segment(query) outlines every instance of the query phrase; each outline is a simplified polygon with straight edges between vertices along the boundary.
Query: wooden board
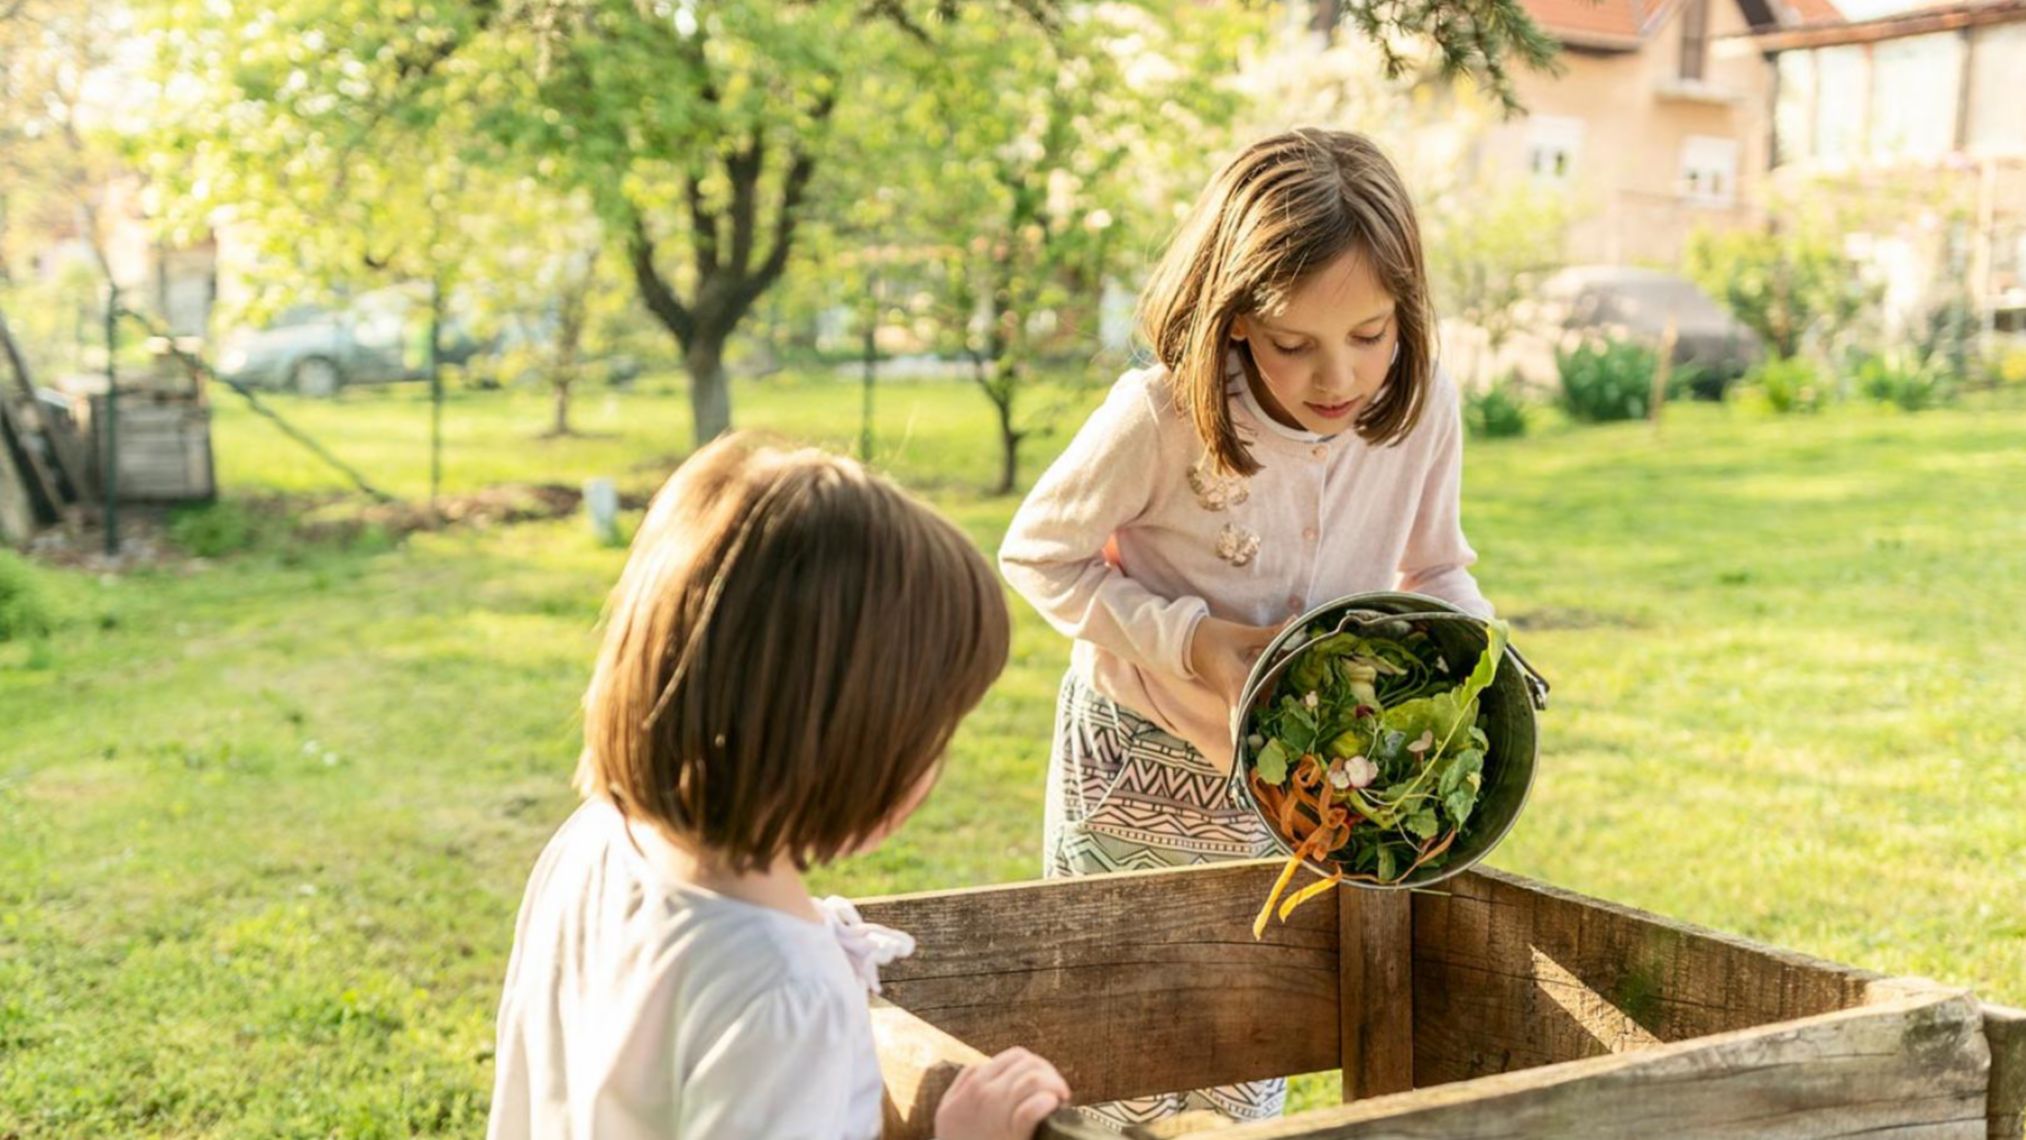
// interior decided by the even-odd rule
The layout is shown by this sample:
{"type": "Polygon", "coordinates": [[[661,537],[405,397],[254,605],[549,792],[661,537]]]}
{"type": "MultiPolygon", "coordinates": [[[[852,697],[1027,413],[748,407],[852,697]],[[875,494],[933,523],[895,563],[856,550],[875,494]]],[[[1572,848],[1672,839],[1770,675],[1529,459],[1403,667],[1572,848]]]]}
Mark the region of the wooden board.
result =
{"type": "MultiPolygon", "coordinates": [[[[208,409],[195,401],[154,399],[123,396],[118,414],[119,495],[123,502],[185,502],[211,499],[215,493],[208,409]]],[[[96,444],[102,457],[104,445],[102,397],[93,399],[96,444]]]]}
{"type": "Polygon", "coordinates": [[[1419,1087],[1615,1053],[1850,1008],[1878,996],[1878,976],[1587,898],[1496,871],[1477,870],[1442,884],[1449,894],[1417,893],[1413,900],[1415,1085],[1419,1087]]]}
{"type": "Polygon", "coordinates": [[[1989,1140],[2020,1140],[2026,1133],[2026,1010],[1986,1004],[1984,1011],[1986,1036],[1992,1055],[1987,1129],[1989,1140]]]}
{"type": "Polygon", "coordinates": [[[1195,1134],[1209,1140],[1437,1140],[1595,1140],[1651,1136],[1682,1140],[1719,1136],[1782,1140],[1861,1136],[1878,1140],[1985,1140],[1989,1060],[1980,1005],[1964,994],[1932,991],[1783,1024],[1660,1046],[1631,1055],[1594,1058],[1381,1098],[1273,1121],[1195,1134]]]}
{"type": "Polygon", "coordinates": [[[1338,896],[1341,948],[1340,964],[1342,1096],[1346,1103],[1367,1097],[1410,1090],[1414,1087],[1411,899],[1406,893],[1342,888],[1338,896]]]}
{"type": "Polygon", "coordinates": [[[29,481],[33,476],[32,472],[24,470],[25,465],[16,461],[17,448],[10,418],[7,414],[4,396],[0,396],[0,542],[25,543],[39,528],[34,496],[29,481]]]}
{"type": "Polygon", "coordinates": [[[914,895],[858,903],[866,919],[910,932],[920,945],[915,956],[883,968],[887,999],[986,1054],[1019,1044],[1055,1061],[1080,1101],[1097,1101],[1337,1068],[1340,1063],[1338,908],[1332,896],[1316,900],[1255,943],[1250,926],[1279,869],[1275,862],[1250,862],[914,895]]]}
{"type": "Polygon", "coordinates": [[[944,1092],[962,1068],[985,1060],[984,1054],[885,1000],[875,999],[871,1016],[886,1090],[883,1136],[886,1140],[930,1140],[934,1135],[934,1112],[944,1092]]]}

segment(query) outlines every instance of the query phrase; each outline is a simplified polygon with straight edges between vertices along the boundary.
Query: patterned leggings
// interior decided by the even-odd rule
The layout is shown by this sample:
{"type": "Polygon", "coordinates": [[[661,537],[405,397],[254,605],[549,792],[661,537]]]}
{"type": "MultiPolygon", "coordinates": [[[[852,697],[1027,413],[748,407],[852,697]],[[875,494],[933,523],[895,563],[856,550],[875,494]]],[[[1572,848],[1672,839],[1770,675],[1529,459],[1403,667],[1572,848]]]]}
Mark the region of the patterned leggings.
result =
{"type": "MultiPolygon", "coordinates": [[[[1066,676],[1059,695],[1048,776],[1044,854],[1046,877],[1085,875],[1263,857],[1273,852],[1272,841],[1256,816],[1230,799],[1227,780],[1197,749],[1095,692],[1073,672],[1066,676]]],[[[1085,1116],[1115,1130],[1192,1110],[1209,1109],[1238,1121],[1264,1120],[1282,1115],[1286,1081],[1276,1078],[1216,1088],[1158,1095],[1083,1107],[1085,1116]]]]}

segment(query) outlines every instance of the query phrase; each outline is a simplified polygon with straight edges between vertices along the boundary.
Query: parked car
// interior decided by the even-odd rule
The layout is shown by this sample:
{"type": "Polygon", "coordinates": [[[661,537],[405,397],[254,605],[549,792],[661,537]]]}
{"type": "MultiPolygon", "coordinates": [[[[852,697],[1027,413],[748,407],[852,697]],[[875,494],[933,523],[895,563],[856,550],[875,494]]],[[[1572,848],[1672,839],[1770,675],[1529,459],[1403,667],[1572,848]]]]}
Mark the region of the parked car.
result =
{"type": "MultiPolygon", "coordinates": [[[[264,328],[235,330],[224,338],[218,362],[219,373],[227,380],[251,387],[295,391],[308,396],[327,397],[350,385],[377,384],[423,378],[422,352],[416,352],[427,310],[397,287],[364,294],[342,309],[305,304],[290,309],[264,328]]],[[[446,322],[443,359],[446,363],[463,364],[482,347],[453,319],[446,322]]]]}
{"type": "Polygon", "coordinates": [[[1527,323],[1539,331],[1560,330],[1563,340],[1596,332],[1658,346],[1671,319],[1677,331],[1672,364],[1688,378],[1692,393],[1700,399],[1720,399],[1726,389],[1765,356],[1758,336],[1685,277],[1649,269],[1612,266],[1580,266],[1561,270],[1542,282],[1527,323]]]}

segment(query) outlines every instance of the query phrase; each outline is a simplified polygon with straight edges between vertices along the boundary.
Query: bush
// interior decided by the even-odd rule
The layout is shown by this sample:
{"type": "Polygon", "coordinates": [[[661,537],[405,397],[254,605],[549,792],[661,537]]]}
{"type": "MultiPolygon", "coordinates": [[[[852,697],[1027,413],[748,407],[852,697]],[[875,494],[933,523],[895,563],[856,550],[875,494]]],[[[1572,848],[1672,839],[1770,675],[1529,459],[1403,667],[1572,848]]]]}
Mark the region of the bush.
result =
{"type": "Polygon", "coordinates": [[[1527,429],[1525,402],[1515,381],[1509,376],[1483,390],[1465,394],[1464,417],[1467,429],[1472,436],[1480,438],[1509,438],[1523,436],[1527,429]]]}
{"type": "Polygon", "coordinates": [[[1762,393],[1769,407],[1776,413],[1817,412],[1828,403],[1829,389],[1813,364],[1800,357],[1771,357],[1747,374],[1746,383],[1762,393]]]}
{"type": "Polygon", "coordinates": [[[172,514],[168,529],[170,540],[194,557],[217,558],[249,549],[255,543],[258,533],[257,519],[243,503],[227,500],[196,507],[180,508],[172,514]]]}
{"type": "Polygon", "coordinates": [[[20,639],[39,638],[51,632],[55,625],[55,615],[35,570],[27,561],[10,552],[0,550],[0,643],[20,639]]]}
{"type": "Polygon", "coordinates": [[[1986,365],[1992,386],[2026,386],[2026,347],[2014,347],[2001,349],[1986,365]]]}
{"type": "Polygon", "coordinates": [[[1893,404],[1908,412],[1917,412],[1951,402],[1955,395],[1954,380],[1940,359],[1930,358],[1924,363],[1901,357],[1874,356],[1861,361],[1856,370],[1857,389],[1866,396],[1879,402],[1893,404]]]}
{"type": "Polygon", "coordinates": [[[1603,422],[1644,418],[1649,413],[1658,354],[1637,342],[1607,339],[1586,341],[1570,351],[1557,351],[1562,405],[1573,419],[1586,422],[1603,422]]]}

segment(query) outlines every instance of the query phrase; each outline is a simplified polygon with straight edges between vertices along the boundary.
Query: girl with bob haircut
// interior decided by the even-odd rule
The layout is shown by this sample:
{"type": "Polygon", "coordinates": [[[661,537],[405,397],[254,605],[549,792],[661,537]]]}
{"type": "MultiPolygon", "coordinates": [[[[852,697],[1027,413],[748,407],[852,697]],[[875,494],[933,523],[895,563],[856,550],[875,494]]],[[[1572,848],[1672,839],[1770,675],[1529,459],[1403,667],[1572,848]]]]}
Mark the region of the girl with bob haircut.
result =
{"type": "MultiPolygon", "coordinates": [[[[1268,832],[1229,795],[1234,706],[1256,656],[1288,620],[1323,602],[1358,592],[1400,589],[1438,596],[1481,616],[1492,612],[1468,569],[1476,559],[1460,528],[1461,432],[1458,389],[1435,366],[1435,324],[1415,207],[1395,168],[1373,143],[1357,134],[1304,128],[1255,142],[1217,173],[1173,238],[1141,299],[1141,330],[1155,363],[1125,374],[1020,507],[999,554],[1004,576],[1056,629],[1076,640],[1060,694],[1048,773],[1045,874],[1071,875],[1262,856],[1273,850],[1268,832]]],[[[1119,1126],[1203,1107],[1245,1120],[1280,1114],[1285,1084],[1277,1080],[1087,1108],[1119,1126]]]]}
{"type": "MultiPolygon", "coordinates": [[[[907,936],[863,923],[843,900],[813,901],[801,877],[809,868],[874,848],[925,799],[953,732],[1005,665],[1010,630],[1001,588],[986,561],[956,527],[854,462],[812,450],[780,451],[736,437],[706,446],[678,470],[651,505],[608,606],[606,632],[584,703],[585,741],[575,783],[585,800],[542,852],[525,892],[499,1014],[496,1082],[488,1135],[495,1140],[831,1140],[879,1135],[883,1092],[868,1008],[878,965],[913,948],[907,936]]],[[[1022,1140],[1070,1094],[1049,1063],[1017,1048],[961,1075],[938,1110],[942,1140],[1022,1140]]]]}

